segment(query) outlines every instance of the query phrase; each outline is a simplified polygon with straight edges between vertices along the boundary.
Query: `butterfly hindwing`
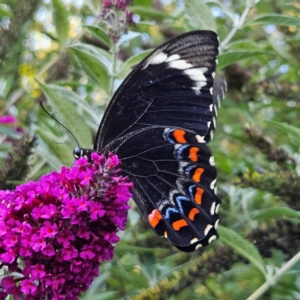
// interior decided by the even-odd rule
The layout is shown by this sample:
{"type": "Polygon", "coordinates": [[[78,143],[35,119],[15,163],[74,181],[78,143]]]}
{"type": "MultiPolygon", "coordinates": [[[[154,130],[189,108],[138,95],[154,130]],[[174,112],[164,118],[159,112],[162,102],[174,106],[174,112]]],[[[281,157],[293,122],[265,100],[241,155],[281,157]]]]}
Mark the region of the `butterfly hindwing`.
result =
{"type": "Polygon", "coordinates": [[[116,92],[104,115],[97,134],[94,150],[104,153],[113,152],[121,158],[123,171],[134,184],[133,198],[141,211],[144,218],[158,235],[168,238],[175,246],[184,251],[191,251],[212,241],[217,236],[216,227],[218,222],[217,211],[220,202],[215,192],[216,174],[212,154],[206,143],[212,138],[217,110],[216,100],[218,95],[214,92],[214,75],[218,50],[218,37],[213,31],[194,31],[180,36],[158,47],[131,72],[116,92]]]}
{"type": "Polygon", "coordinates": [[[133,133],[121,141],[117,140],[112,146],[118,147],[112,150],[119,154],[122,164],[122,169],[128,175],[135,185],[133,192],[134,199],[141,211],[144,218],[158,235],[166,237],[177,247],[185,251],[190,251],[200,246],[208,244],[212,240],[216,238],[216,227],[218,222],[217,211],[220,202],[215,193],[216,171],[213,158],[211,152],[205,143],[199,142],[199,138],[194,132],[181,129],[158,127],[147,128],[133,133]]]}

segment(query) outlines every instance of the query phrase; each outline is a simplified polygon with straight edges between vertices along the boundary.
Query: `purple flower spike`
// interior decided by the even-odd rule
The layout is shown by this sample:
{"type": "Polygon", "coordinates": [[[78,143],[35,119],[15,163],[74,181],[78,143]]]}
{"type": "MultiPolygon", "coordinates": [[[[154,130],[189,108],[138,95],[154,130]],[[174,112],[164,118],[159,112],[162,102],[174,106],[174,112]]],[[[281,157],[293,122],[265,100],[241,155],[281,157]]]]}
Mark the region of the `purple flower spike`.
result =
{"type": "Polygon", "coordinates": [[[5,276],[1,279],[0,290],[0,298],[11,295],[16,299],[79,299],[81,293],[89,287],[95,277],[99,275],[100,262],[113,258],[114,244],[120,241],[116,231],[125,229],[128,208],[128,200],[131,196],[130,190],[134,184],[128,182],[128,178],[121,176],[120,162],[117,156],[109,154],[107,158],[103,155],[92,153],[93,164],[84,158],[77,160],[72,168],[63,167],[60,173],[54,172],[44,176],[37,182],[31,181],[18,187],[13,191],[0,191],[0,258],[5,276]]]}

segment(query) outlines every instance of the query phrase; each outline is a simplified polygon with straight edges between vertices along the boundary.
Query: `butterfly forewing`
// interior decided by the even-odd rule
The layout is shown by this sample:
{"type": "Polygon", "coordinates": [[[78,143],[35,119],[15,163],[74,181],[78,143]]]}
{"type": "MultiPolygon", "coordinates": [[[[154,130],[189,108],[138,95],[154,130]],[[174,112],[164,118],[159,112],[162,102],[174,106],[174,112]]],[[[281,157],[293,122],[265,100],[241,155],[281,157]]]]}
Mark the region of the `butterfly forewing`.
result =
{"type": "Polygon", "coordinates": [[[218,37],[213,31],[195,31],[180,36],[164,44],[158,48],[137,66],[129,75],[116,92],[105,113],[98,131],[94,150],[102,150],[117,138],[146,126],[157,125],[180,127],[193,130],[202,136],[207,133],[212,119],[212,107],[213,79],[218,51],[218,37]]]}
{"type": "Polygon", "coordinates": [[[184,251],[191,251],[201,246],[206,245],[216,238],[216,227],[218,222],[217,211],[220,202],[215,192],[216,172],[211,152],[206,144],[215,128],[216,108],[213,98],[218,98],[214,92],[214,75],[218,50],[218,39],[216,33],[209,31],[195,31],[180,36],[164,44],[158,48],[137,66],[125,80],[115,94],[105,113],[99,128],[94,149],[99,152],[114,152],[121,158],[123,171],[134,184],[133,197],[145,219],[156,233],[169,239],[175,246],[184,251]]]}

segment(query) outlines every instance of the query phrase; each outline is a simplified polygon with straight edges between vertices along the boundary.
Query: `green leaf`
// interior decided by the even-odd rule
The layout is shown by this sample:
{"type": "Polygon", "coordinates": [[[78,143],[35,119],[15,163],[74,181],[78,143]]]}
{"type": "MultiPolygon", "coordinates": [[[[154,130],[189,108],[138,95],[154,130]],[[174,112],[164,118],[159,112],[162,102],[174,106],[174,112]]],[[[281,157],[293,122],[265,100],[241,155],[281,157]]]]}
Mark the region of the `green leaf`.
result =
{"type": "Polygon", "coordinates": [[[232,50],[242,50],[253,51],[253,50],[257,51],[261,51],[261,50],[260,46],[256,43],[248,40],[238,40],[228,44],[227,47],[228,48],[232,50]]]}
{"type": "Polygon", "coordinates": [[[218,1],[210,0],[211,1],[207,1],[206,4],[210,7],[217,7],[224,13],[230,17],[233,23],[235,22],[235,13],[227,6],[223,4],[218,1]]]}
{"type": "Polygon", "coordinates": [[[160,254],[168,252],[167,251],[167,250],[163,248],[159,248],[157,247],[155,248],[151,247],[133,246],[127,244],[129,243],[124,243],[120,242],[116,247],[116,252],[120,251],[120,253],[130,252],[134,252],[139,253],[139,252],[144,253],[148,253],[146,252],[152,253],[156,253],[156,252],[160,254]]]}
{"type": "Polygon", "coordinates": [[[279,14],[265,14],[253,19],[248,21],[245,25],[245,26],[258,25],[268,25],[273,24],[271,25],[288,26],[295,26],[300,28],[300,19],[298,18],[288,16],[279,14]]]}
{"type": "Polygon", "coordinates": [[[12,87],[15,79],[14,78],[13,76],[6,76],[2,78],[0,78],[0,97],[2,98],[6,98],[12,87]]]}
{"type": "Polygon", "coordinates": [[[105,55],[99,51],[96,47],[84,44],[78,44],[69,47],[75,54],[79,61],[81,66],[88,76],[92,79],[98,84],[108,93],[109,89],[110,77],[108,73],[108,65],[110,65],[110,62],[105,55]]]}
{"type": "Polygon", "coordinates": [[[158,17],[163,18],[167,18],[172,19],[173,17],[169,15],[165,12],[162,12],[158,10],[156,10],[150,7],[142,6],[137,6],[133,5],[135,6],[130,6],[128,9],[134,13],[140,15],[142,19],[149,18],[158,17]]]}
{"type": "Polygon", "coordinates": [[[152,3],[152,0],[134,0],[134,5],[139,6],[151,7],[152,3]]]}
{"type": "Polygon", "coordinates": [[[265,122],[275,126],[279,129],[289,134],[292,138],[296,138],[299,139],[300,137],[300,130],[299,128],[292,125],[290,125],[286,123],[282,123],[274,121],[265,121],[265,122]]]}
{"type": "Polygon", "coordinates": [[[63,87],[57,86],[51,84],[47,85],[39,83],[40,88],[46,96],[50,104],[55,111],[55,115],[59,117],[60,121],[73,133],[76,138],[80,146],[90,148],[92,145],[92,136],[90,128],[87,126],[86,122],[80,115],[76,110],[74,105],[70,102],[72,98],[78,99],[75,101],[81,101],[78,95],[72,91],[63,87]]]}
{"type": "MultiPolygon", "coordinates": [[[[5,136],[13,139],[18,139],[20,138],[20,134],[16,132],[16,130],[4,125],[0,124],[0,132],[1,136],[5,136]]],[[[4,140],[0,141],[3,142],[3,141],[4,140]]]]}
{"type": "Polygon", "coordinates": [[[258,1],[256,0],[246,0],[246,6],[251,8],[254,7],[255,7],[255,6],[258,1]]]}
{"type": "Polygon", "coordinates": [[[272,125],[272,126],[277,128],[288,134],[290,138],[291,139],[296,142],[299,146],[300,148],[300,129],[292,125],[286,124],[287,123],[282,123],[274,121],[264,121],[267,123],[272,125]]]}
{"type": "Polygon", "coordinates": [[[53,16],[54,24],[56,29],[58,40],[61,45],[64,45],[69,33],[69,28],[68,11],[65,4],[60,0],[52,0],[53,6],[53,16]]]}
{"type": "Polygon", "coordinates": [[[47,147],[40,145],[37,148],[37,153],[50,164],[54,168],[59,171],[62,165],[69,166],[73,163],[74,159],[72,154],[72,150],[70,146],[66,144],[58,144],[54,141],[58,138],[49,131],[41,130],[43,129],[37,129],[36,132],[41,140],[42,140],[47,147]]]}
{"type": "Polygon", "coordinates": [[[0,15],[1,17],[5,16],[8,17],[12,17],[12,12],[9,6],[4,4],[0,4],[0,15]]]}
{"type": "Polygon", "coordinates": [[[277,53],[280,56],[292,64],[298,64],[298,63],[294,58],[292,55],[288,45],[287,44],[282,42],[284,39],[283,35],[279,33],[275,32],[277,33],[268,36],[268,40],[273,48],[277,53]]]}
{"type": "Polygon", "coordinates": [[[118,44],[118,47],[124,43],[130,42],[132,40],[136,38],[141,36],[142,34],[138,32],[135,32],[131,31],[127,33],[122,35],[119,40],[117,44],[118,44]]]}
{"type": "Polygon", "coordinates": [[[295,218],[300,218],[300,212],[292,209],[288,207],[271,207],[273,208],[266,209],[261,211],[257,213],[253,216],[253,219],[264,219],[262,220],[268,219],[272,219],[276,218],[276,219],[284,217],[295,218]]]}
{"type": "Polygon", "coordinates": [[[93,15],[95,12],[99,12],[101,10],[101,6],[102,2],[101,4],[102,1],[96,0],[86,0],[83,2],[89,9],[91,13],[92,11],[93,15]]]}
{"type": "Polygon", "coordinates": [[[265,269],[263,260],[259,253],[257,249],[253,244],[233,230],[222,226],[218,226],[218,232],[222,241],[230,247],[239,253],[239,254],[247,259],[254,265],[262,272],[265,277],[266,275],[266,271],[265,269]]]}
{"type": "MultiPolygon", "coordinates": [[[[70,101],[74,103],[78,109],[86,111],[94,120],[95,122],[94,126],[97,127],[99,127],[95,124],[98,123],[101,118],[100,115],[99,111],[95,111],[95,108],[86,101],[83,101],[81,98],[77,97],[75,98],[70,98],[70,101]]],[[[76,90],[80,85],[78,81],[64,81],[60,80],[62,81],[55,81],[51,82],[51,83],[56,85],[70,88],[70,87],[74,90],[76,90]]],[[[92,89],[91,88],[88,84],[84,86],[88,89],[92,89]]]]}
{"type": "Polygon", "coordinates": [[[99,293],[95,292],[95,294],[91,296],[89,294],[87,297],[83,296],[82,300],[114,300],[118,298],[119,293],[117,291],[113,291],[105,292],[101,291],[101,293],[99,293]]]}
{"type": "Polygon", "coordinates": [[[111,47],[111,43],[110,39],[107,35],[106,33],[102,28],[95,26],[85,25],[87,26],[82,26],[87,28],[95,37],[99,39],[104,43],[110,48],[111,47]]]}
{"type": "Polygon", "coordinates": [[[229,52],[222,54],[221,53],[218,57],[218,69],[222,69],[229,65],[241,60],[252,57],[262,55],[274,55],[274,53],[261,51],[231,51],[233,52],[229,52]]]}
{"type": "MultiPolygon", "coordinates": [[[[99,111],[95,111],[95,108],[91,106],[88,102],[82,100],[81,98],[77,97],[71,97],[73,98],[69,98],[69,99],[78,109],[86,111],[94,120],[97,124],[101,118],[100,115],[99,111]]],[[[97,131],[97,128],[96,129],[97,131]]]]}
{"type": "Polygon", "coordinates": [[[129,72],[131,68],[140,63],[142,59],[143,59],[153,51],[151,50],[146,50],[136,55],[130,57],[123,65],[120,71],[121,72],[123,72],[125,70],[129,72]]]}
{"type": "Polygon", "coordinates": [[[190,22],[193,28],[198,29],[208,29],[217,32],[217,28],[215,20],[212,14],[211,10],[204,1],[200,0],[186,0],[184,1],[187,13],[191,18],[190,22]]]}

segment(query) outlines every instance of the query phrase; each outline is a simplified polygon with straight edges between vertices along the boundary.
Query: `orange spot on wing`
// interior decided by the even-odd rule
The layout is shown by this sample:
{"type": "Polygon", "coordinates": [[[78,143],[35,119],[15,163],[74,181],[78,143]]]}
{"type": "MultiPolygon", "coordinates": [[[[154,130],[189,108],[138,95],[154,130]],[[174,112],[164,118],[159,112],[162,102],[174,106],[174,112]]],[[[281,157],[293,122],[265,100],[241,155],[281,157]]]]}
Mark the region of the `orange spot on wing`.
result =
{"type": "Polygon", "coordinates": [[[200,182],[202,174],[203,174],[204,170],[204,168],[197,168],[194,173],[192,177],[193,180],[197,182],[200,182]]]}
{"type": "Polygon", "coordinates": [[[200,149],[197,147],[191,147],[189,150],[189,157],[191,161],[196,162],[198,161],[198,153],[200,149]]]}
{"type": "Polygon", "coordinates": [[[183,130],[176,129],[175,131],[174,129],[173,135],[176,141],[177,142],[182,144],[187,143],[186,138],[185,140],[185,136],[184,138],[186,132],[183,130]]]}
{"type": "Polygon", "coordinates": [[[154,209],[148,216],[148,220],[151,226],[154,228],[156,227],[162,218],[162,216],[160,212],[156,209],[154,209]]]}
{"type": "Polygon", "coordinates": [[[196,208],[193,208],[189,213],[188,218],[189,216],[189,219],[193,221],[195,217],[196,213],[197,214],[201,212],[196,208]]]}
{"type": "Polygon", "coordinates": [[[173,225],[174,230],[178,231],[179,230],[183,227],[186,226],[188,226],[188,224],[184,219],[180,219],[180,220],[173,222],[172,227],[173,225]]]}
{"type": "Polygon", "coordinates": [[[196,192],[194,196],[194,199],[197,204],[201,205],[202,203],[202,198],[204,191],[205,190],[199,187],[196,187],[196,192]]]}

